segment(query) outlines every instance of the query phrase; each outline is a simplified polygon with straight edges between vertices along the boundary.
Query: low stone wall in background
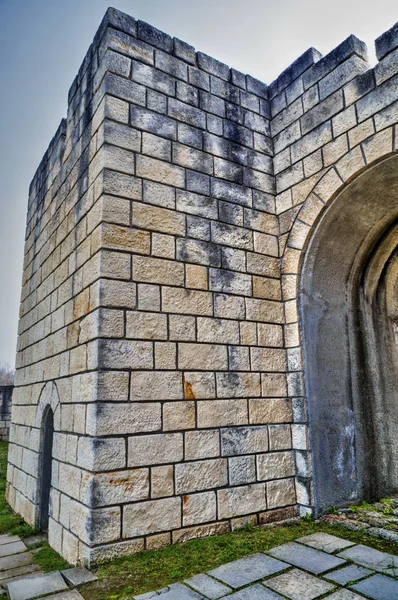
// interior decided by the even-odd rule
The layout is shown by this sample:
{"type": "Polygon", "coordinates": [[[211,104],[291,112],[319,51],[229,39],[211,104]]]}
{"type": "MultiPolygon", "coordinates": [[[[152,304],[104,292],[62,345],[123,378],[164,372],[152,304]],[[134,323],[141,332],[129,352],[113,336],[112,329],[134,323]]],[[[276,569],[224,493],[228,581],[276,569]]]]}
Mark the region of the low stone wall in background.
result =
{"type": "Polygon", "coordinates": [[[11,415],[12,397],[14,386],[10,385],[5,386],[0,386],[0,440],[9,440],[9,431],[11,419],[11,415]]]}

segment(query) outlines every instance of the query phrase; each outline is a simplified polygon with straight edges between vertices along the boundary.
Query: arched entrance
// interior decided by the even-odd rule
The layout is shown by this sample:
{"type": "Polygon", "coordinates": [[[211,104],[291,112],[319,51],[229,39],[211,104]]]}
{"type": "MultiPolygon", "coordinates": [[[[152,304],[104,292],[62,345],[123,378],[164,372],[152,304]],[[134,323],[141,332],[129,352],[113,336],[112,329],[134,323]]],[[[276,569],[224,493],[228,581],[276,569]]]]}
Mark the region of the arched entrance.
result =
{"type": "Polygon", "coordinates": [[[309,242],[303,262],[300,284],[300,306],[314,478],[315,512],[361,499],[386,495],[398,491],[398,322],[398,261],[397,257],[398,229],[395,225],[398,217],[398,157],[390,157],[370,168],[345,187],[322,213],[309,242]]]}
{"type": "Polygon", "coordinates": [[[47,529],[49,517],[51,483],[52,471],[52,465],[54,426],[54,415],[51,407],[47,407],[43,415],[42,426],[42,442],[41,465],[40,503],[39,518],[39,525],[41,529],[47,529]]]}

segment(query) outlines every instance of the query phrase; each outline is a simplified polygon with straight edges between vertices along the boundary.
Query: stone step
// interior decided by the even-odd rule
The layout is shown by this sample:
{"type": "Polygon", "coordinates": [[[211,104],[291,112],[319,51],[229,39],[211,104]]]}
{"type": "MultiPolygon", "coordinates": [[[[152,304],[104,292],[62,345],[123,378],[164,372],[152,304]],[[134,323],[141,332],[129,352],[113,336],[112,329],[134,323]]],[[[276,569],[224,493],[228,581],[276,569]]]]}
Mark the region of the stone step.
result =
{"type": "Polygon", "coordinates": [[[40,534],[35,534],[27,537],[23,540],[27,547],[31,547],[41,542],[47,541],[48,537],[47,533],[38,533],[40,534]]]}
{"type": "Polygon", "coordinates": [[[12,582],[7,585],[7,589],[10,600],[29,600],[35,598],[52,594],[61,591],[68,590],[68,587],[64,579],[59,571],[33,576],[25,578],[12,582]]]}
{"type": "Polygon", "coordinates": [[[0,571],[3,571],[15,568],[34,563],[34,557],[32,552],[26,552],[24,553],[16,554],[8,556],[0,557],[0,571]]]}
{"type": "Polygon", "coordinates": [[[3,535],[0,535],[0,545],[2,545],[11,543],[21,541],[20,537],[16,535],[5,534],[1,534],[3,535]]]}
{"type": "Polygon", "coordinates": [[[25,544],[19,539],[19,541],[17,541],[0,545],[0,557],[10,556],[11,555],[27,551],[27,548],[25,544]]]}
{"type": "Polygon", "coordinates": [[[95,581],[99,578],[92,573],[87,569],[83,567],[75,567],[61,571],[62,575],[70,587],[77,587],[84,584],[90,582],[95,581]]]}
{"type": "Polygon", "coordinates": [[[12,580],[16,580],[16,577],[20,579],[31,573],[41,570],[40,566],[36,563],[31,563],[29,564],[14,568],[5,570],[6,571],[0,571],[0,585],[4,586],[12,580]]]}

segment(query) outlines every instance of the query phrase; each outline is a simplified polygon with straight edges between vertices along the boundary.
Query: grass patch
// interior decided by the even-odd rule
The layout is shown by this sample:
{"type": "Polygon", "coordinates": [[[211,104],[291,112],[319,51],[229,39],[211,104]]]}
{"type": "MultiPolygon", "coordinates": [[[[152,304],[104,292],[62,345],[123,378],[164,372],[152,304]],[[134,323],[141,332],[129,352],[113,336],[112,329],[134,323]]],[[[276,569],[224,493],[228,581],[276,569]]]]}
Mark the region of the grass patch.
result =
{"type": "Polygon", "coordinates": [[[229,562],[256,552],[264,552],[274,547],[306,535],[320,531],[333,534],[357,543],[362,543],[386,552],[397,553],[398,549],[397,544],[368,536],[364,532],[354,532],[338,526],[303,519],[297,522],[271,528],[251,527],[219,536],[196,540],[154,551],[145,551],[130,557],[119,558],[99,566],[97,573],[99,581],[88,584],[80,590],[86,600],[119,600],[158,589],[229,562]]]}
{"type": "Polygon", "coordinates": [[[45,573],[57,570],[61,570],[66,569],[70,567],[69,563],[64,559],[54,550],[49,546],[47,542],[42,542],[39,550],[34,553],[34,558],[35,562],[39,564],[45,573]]]}

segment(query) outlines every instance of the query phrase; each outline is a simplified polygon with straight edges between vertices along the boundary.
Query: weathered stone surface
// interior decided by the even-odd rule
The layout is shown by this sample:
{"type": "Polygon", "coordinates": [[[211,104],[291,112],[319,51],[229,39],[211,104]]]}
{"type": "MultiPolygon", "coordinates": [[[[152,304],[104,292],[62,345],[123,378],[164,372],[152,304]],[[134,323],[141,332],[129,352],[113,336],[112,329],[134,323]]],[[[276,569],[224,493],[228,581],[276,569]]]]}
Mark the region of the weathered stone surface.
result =
{"type": "Polygon", "coordinates": [[[285,595],[292,600],[310,600],[326,593],[332,590],[334,586],[298,569],[293,569],[287,573],[278,576],[266,581],[265,585],[275,591],[285,595]]]}
{"type": "Polygon", "coordinates": [[[397,595],[398,591],[398,582],[397,580],[387,576],[378,574],[371,577],[351,586],[352,589],[366,595],[375,600],[389,600],[397,595]]]}
{"type": "Polygon", "coordinates": [[[61,573],[64,578],[70,586],[77,587],[86,583],[99,579],[92,573],[88,569],[81,567],[77,567],[61,571],[61,573]]]}
{"type": "Polygon", "coordinates": [[[161,434],[145,436],[138,436],[129,438],[128,447],[128,464],[130,467],[137,466],[143,466],[162,463],[177,462],[183,459],[183,436],[179,433],[170,433],[168,434],[161,434]]]}
{"type": "Polygon", "coordinates": [[[81,489],[81,499],[87,506],[97,507],[118,504],[126,502],[137,501],[148,498],[149,494],[149,469],[130,469],[125,471],[119,471],[95,475],[90,478],[86,478],[82,484],[81,489]]]}
{"type": "Polygon", "coordinates": [[[186,432],[185,437],[185,459],[189,461],[205,458],[219,457],[220,451],[219,430],[204,430],[202,431],[198,431],[186,432]]]}
{"type": "Polygon", "coordinates": [[[372,571],[356,565],[351,565],[325,575],[325,578],[330,580],[338,584],[342,585],[346,585],[347,583],[357,581],[366,577],[372,573],[372,571]]]}
{"type": "Polygon", "coordinates": [[[209,575],[225,583],[235,589],[269,576],[287,568],[285,563],[262,554],[258,553],[242,559],[237,560],[217,568],[209,572],[209,575]]]}
{"type": "Polygon", "coordinates": [[[162,531],[175,529],[181,526],[181,502],[180,498],[168,498],[166,499],[156,500],[134,504],[125,505],[123,520],[123,537],[134,537],[162,531]]]}
{"type": "Polygon", "coordinates": [[[25,553],[16,554],[0,558],[0,570],[5,571],[10,569],[14,569],[26,566],[32,564],[34,561],[33,553],[29,552],[23,552],[25,553]]]}
{"type": "Polygon", "coordinates": [[[2,545],[0,545],[0,558],[15,554],[22,552],[23,552],[28,549],[27,548],[25,544],[24,544],[18,537],[19,541],[10,542],[2,545]]]}
{"type": "Polygon", "coordinates": [[[355,545],[354,543],[332,535],[320,532],[315,534],[314,534],[300,538],[297,541],[303,544],[311,547],[325,552],[332,553],[355,545]]]}
{"type": "Polygon", "coordinates": [[[218,507],[219,518],[229,518],[240,515],[258,512],[266,509],[265,488],[265,484],[255,484],[251,485],[217,491],[218,507]]]}
{"type": "Polygon", "coordinates": [[[11,600],[27,600],[41,596],[69,589],[60,572],[56,572],[27,578],[18,581],[12,582],[8,584],[8,593],[11,600]]]}
{"type": "Polygon", "coordinates": [[[200,574],[192,577],[184,582],[193,588],[199,593],[204,594],[207,599],[216,600],[230,593],[230,588],[224,585],[212,578],[205,574],[200,574]]]}
{"type": "Polygon", "coordinates": [[[268,482],[266,485],[267,489],[267,498],[268,508],[272,509],[295,504],[296,500],[296,495],[294,479],[290,478],[291,479],[282,479],[268,482]]]}
{"type": "Polygon", "coordinates": [[[176,465],[175,472],[176,494],[187,494],[192,492],[225,486],[228,480],[227,469],[227,461],[224,459],[215,459],[213,460],[205,460],[196,462],[184,463],[176,465]]]}
{"type": "Polygon", "coordinates": [[[240,485],[252,483],[256,482],[256,475],[255,460],[254,456],[239,456],[237,457],[233,457],[228,460],[229,478],[231,485],[240,485]]]}
{"type": "Polygon", "coordinates": [[[197,494],[187,495],[183,497],[183,525],[193,525],[216,520],[217,512],[216,508],[217,504],[216,499],[216,494],[213,492],[206,492],[197,494]]]}
{"type": "Polygon", "coordinates": [[[281,596],[268,589],[267,589],[260,584],[255,584],[241,590],[230,595],[231,600],[280,600],[281,596]]]}
{"type": "Polygon", "coordinates": [[[268,449],[268,431],[267,427],[240,427],[238,428],[225,429],[221,430],[221,450],[223,456],[233,456],[241,454],[251,454],[261,452],[266,452],[268,449]]]}
{"type": "Polygon", "coordinates": [[[398,557],[391,554],[385,553],[361,544],[340,552],[338,556],[344,559],[348,559],[358,564],[371,569],[375,571],[384,572],[395,576],[398,568],[398,557]]]}
{"type": "Polygon", "coordinates": [[[270,453],[257,456],[257,464],[258,480],[270,480],[278,478],[290,477],[294,476],[295,472],[294,457],[292,452],[284,452],[274,453],[270,453]]]}
{"type": "Polygon", "coordinates": [[[278,547],[268,552],[277,558],[295,566],[302,568],[314,574],[319,574],[344,564],[346,562],[340,558],[326,554],[312,548],[309,548],[294,542],[291,542],[278,547]]]}

